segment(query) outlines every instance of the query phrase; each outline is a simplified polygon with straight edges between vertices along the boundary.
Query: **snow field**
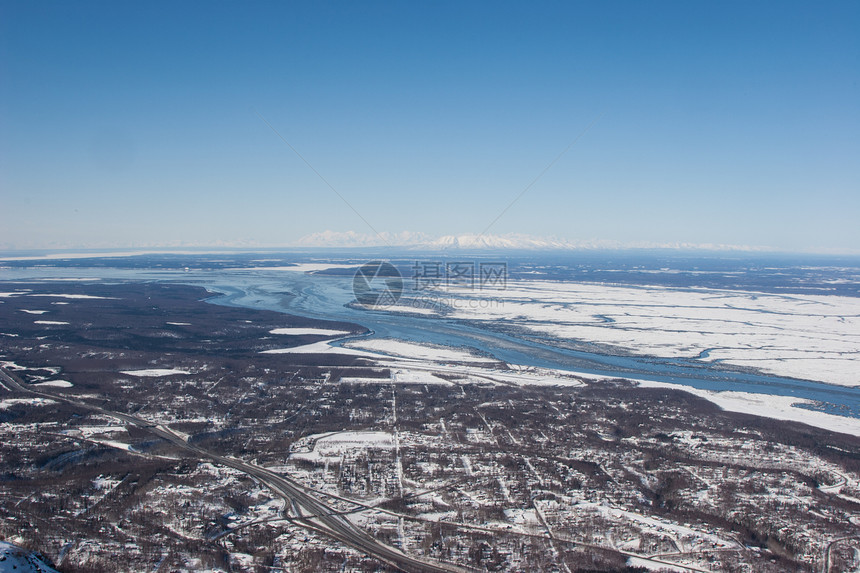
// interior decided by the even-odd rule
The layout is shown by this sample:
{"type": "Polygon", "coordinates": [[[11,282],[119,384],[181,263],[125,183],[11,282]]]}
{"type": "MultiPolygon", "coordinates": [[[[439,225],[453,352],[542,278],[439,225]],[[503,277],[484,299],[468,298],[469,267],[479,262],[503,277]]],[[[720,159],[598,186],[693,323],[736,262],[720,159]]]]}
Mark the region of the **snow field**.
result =
{"type": "Polygon", "coordinates": [[[502,301],[488,309],[464,303],[476,294],[468,289],[448,289],[446,296],[464,302],[452,305],[450,318],[491,322],[511,322],[537,334],[619,348],[639,355],[717,361],[756,368],[772,374],[851,386],[860,386],[860,298],[814,295],[785,295],[709,289],[682,289],[536,281],[509,281],[506,289],[483,289],[480,297],[502,301]]]}

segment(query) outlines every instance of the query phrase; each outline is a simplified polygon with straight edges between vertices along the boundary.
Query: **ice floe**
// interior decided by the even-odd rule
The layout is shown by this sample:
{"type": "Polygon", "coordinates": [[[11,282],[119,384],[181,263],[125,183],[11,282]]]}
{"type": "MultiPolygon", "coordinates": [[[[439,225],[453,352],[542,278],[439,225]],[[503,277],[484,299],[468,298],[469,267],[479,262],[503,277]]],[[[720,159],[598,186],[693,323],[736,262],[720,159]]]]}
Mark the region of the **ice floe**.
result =
{"type": "Polygon", "coordinates": [[[43,294],[39,293],[37,294],[28,294],[28,296],[37,297],[48,297],[70,299],[89,299],[116,300],[116,297],[109,297],[92,295],[78,294],[43,294]]]}

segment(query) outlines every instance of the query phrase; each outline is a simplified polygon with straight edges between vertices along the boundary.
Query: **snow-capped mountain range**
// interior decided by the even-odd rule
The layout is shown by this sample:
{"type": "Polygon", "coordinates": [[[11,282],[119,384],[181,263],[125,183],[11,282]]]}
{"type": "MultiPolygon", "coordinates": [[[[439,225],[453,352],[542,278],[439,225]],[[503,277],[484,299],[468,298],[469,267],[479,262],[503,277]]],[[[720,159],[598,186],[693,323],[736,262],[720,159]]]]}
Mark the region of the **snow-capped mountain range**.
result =
{"type": "Polygon", "coordinates": [[[369,233],[359,233],[354,231],[340,232],[329,230],[308,235],[300,239],[295,246],[304,247],[337,248],[366,247],[399,247],[420,250],[580,250],[615,249],[663,249],[729,251],[765,251],[769,248],[738,245],[712,244],[701,244],[677,242],[668,243],[646,242],[625,243],[620,241],[603,240],[575,241],[550,237],[537,237],[525,234],[485,235],[472,234],[450,235],[435,237],[426,234],[405,231],[399,233],[381,232],[377,234],[369,233]]]}

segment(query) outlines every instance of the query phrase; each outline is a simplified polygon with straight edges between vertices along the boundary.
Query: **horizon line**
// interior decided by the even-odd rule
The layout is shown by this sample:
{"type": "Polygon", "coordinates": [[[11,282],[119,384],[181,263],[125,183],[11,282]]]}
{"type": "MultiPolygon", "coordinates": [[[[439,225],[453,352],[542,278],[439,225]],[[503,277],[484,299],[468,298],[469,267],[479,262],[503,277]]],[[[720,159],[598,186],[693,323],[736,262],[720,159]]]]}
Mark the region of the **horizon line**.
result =
{"type": "Polygon", "coordinates": [[[542,247],[448,247],[417,245],[358,245],[324,246],[302,245],[256,246],[195,245],[181,246],[159,245],[143,247],[74,247],[0,248],[0,262],[74,259],[119,258],[161,254],[170,255],[185,255],[257,253],[325,252],[334,253],[370,251],[390,251],[420,253],[517,253],[566,254],[622,251],[696,253],[703,255],[740,255],[753,256],[760,255],[846,257],[860,257],[860,250],[838,249],[817,249],[795,250],[768,248],[753,248],[741,246],[687,245],[676,246],[668,245],[628,245],[614,246],[542,247]]]}

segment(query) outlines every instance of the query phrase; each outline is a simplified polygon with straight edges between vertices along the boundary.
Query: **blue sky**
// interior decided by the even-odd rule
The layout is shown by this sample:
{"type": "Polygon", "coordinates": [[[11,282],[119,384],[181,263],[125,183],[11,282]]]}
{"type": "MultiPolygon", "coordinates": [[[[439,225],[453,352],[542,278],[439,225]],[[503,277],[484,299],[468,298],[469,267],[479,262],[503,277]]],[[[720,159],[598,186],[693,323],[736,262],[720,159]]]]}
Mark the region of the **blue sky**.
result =
{"type": "Polygon", "coordinates": [[[378,231],[436,234],[479,233],[592,122],[597,121],[489,231],[494,234],[518,233],[579,241],[674,242],[763,245],[785,250],[860,250],[860,2],[254,2],[3,2],[0,13],[0,248],[245,244],[266,246],[292,244],[305,235],[325,230],[373,233],[255,114],[262,114],[378,231]]]}

